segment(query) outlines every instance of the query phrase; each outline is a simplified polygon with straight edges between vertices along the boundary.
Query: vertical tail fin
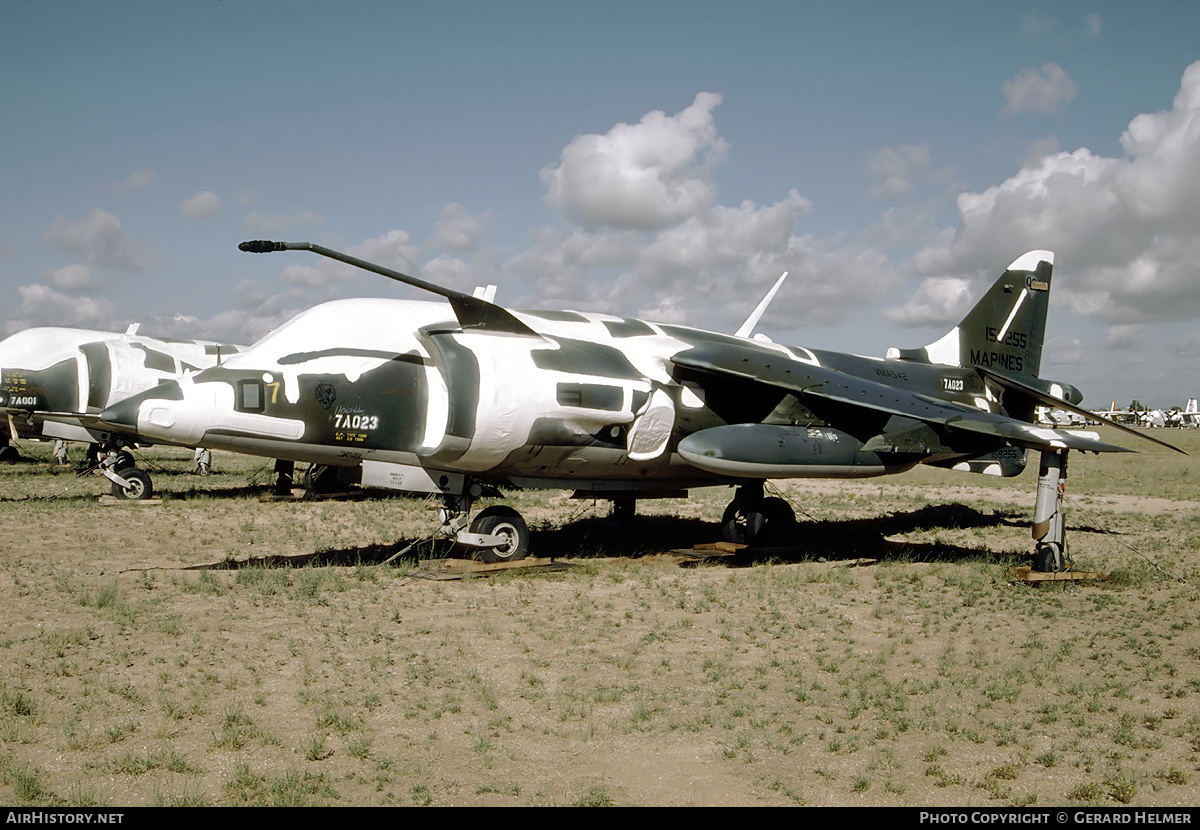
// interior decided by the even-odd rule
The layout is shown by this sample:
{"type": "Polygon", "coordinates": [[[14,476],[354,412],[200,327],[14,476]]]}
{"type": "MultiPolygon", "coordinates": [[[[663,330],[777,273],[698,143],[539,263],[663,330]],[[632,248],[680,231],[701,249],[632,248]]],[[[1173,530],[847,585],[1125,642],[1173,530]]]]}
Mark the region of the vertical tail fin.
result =
{"type": "Polygon", "coordinates": [[[1018,376],[1035,377],[1039,375],[1054,257],[1050,251],[1032,251],[1016,259],[956,327],[940,339],[922,348],[889,351],[889,357],[961,367],[980,366],[1018,376]]]}

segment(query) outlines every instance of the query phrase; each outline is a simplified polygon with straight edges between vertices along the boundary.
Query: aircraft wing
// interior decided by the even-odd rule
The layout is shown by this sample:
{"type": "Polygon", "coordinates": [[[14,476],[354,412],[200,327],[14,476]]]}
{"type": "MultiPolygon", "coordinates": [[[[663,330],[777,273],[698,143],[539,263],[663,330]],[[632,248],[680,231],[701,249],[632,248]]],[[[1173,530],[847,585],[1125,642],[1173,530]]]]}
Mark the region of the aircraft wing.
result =
{"type": "Polygon", "coordinates": [[[756,383],[795,394],[801,399],[817,399],[860,409],[917,420],[943,428],[949,434],[959,431],[1006,441],[1014,445],[1032,449],[1070,449],[1094,452],[1131,452],[1126,448],[1102,442],[1086,433],[1041,427],[1000,414],[987,412],[793,359],[777,351],[725,343],[700,345],[672,357],[673,364],[684,372],[756,383]]]}

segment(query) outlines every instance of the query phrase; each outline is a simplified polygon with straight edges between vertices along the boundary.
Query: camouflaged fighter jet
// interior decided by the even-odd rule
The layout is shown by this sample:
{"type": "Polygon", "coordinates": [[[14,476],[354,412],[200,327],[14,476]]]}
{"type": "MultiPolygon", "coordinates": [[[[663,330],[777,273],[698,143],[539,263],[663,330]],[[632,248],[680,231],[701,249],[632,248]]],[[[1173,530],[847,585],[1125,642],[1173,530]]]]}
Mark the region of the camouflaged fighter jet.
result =
{"type": "Polygon", "coordinates": [[[1023,471],[1027,449],[1042,453],[1034,529],[1040,569],[1062,569],[1064,534],[1061,499],[1067,451],[1126,452],[1090,433],[1041,427],[1032,422],[1039,404],[1076,412],[1082,396],[1075,387],[1038,378],[1054,256],[1038,250],[1016,259],[960,324],[926,348],[891,351],[882,359],[780,345],[748,337],[750,323],[734,335],[594,313],[513,310],[309,243],[254,242],[239,246],[250,253],[306,249],[428,291],[449,301],[347,299],[314,306],[223,364],[158,387],[109,407],[98,416],[101,423],[157,439],[329,466],[367,485],[441,496],[443,531],[488,561],[520,559],[527,552],[528,532],[519,514],[505,506],[487,507],[469,523],[470,509],[486,488],[562,488],[613,501],[618,513],[629,511],[635,499],[676,495],[700,486],[735,485],[737,491],[722,520],[725,537],[748,544],[795,522],[788,504],[763,495],[764,480],[790,478],[860,478],[901,472],[921,463],[1005,477],[1023,471]]]}
{"type": "MultiPolygon", "coordinates": [[[[186,373],[217,365],[223,357],[236,353],[242,347],[199,340],[167,339],[138,335],[136,323],[123,334],[83,329],[44,327],[23,330],[0,342],[0,414],[6,415],[13,438],[83,442],[91,445],[88,457],[95,457],[102,473],[113,482],[113,495],[133,499],[150,498],[153,481],[146,472],[135,468],[127,447],[152,443],[149,438],[87,418],[114,403],[186,373]]],[[[0,451],[6,459],[16,459],[16,447],[6,446],[0,451]]]]}

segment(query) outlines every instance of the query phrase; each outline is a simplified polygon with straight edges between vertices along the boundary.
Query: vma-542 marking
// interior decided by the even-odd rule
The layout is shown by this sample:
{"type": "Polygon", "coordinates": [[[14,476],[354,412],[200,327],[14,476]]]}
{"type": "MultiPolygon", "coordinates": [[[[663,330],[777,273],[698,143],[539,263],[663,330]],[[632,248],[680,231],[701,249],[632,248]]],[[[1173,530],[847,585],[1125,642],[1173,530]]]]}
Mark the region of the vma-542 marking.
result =
{"type": "Polygon", "coordinates": [[[1033,251],[1015,260],[958,326],[928,347],[890,351],[884,359],[787,346],[736,335],[594,313],[513,310],[310,243],[254,241],[239,246],[252,253],[305,249],[437,294],[449,301],[350,299],[317,305],[218,366],[126,399],[102,411],[98,421],[158,440],[327,465],[368,485],[441,496],[443,531],[490,561],[522,558],[529,542],[522,517],[506,506],[487,507],[469,523],[470,509],[487,487],[572,488],[628,508],[635,499],[675,495],[700,486],[737,485],[723,519],[724,536],[745,543],[795,521],[782,499],[763,497],[765,479],[860,478],[901,472],[921,463],[1005,477],[1023,471],[1027,449],[1041,452],[1034,524],[1035,568],[1063,568],[1062,488],[1068,451],[1127,452],[1092,433],[1041,427],[1033,423],[1038,405],[1076,411],[1082,396],[1074,386],[1038,378],[1053,262],[1051,252],[1033,251]]]}

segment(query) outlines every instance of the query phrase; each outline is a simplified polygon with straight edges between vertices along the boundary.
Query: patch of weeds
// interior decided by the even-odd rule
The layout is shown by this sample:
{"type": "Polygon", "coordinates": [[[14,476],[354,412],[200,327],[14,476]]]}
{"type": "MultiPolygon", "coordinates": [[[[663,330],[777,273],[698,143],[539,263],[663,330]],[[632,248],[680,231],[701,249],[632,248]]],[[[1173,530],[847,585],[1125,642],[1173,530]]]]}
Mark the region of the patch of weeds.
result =
{"type": "Polygon", "coordinates": [[[152,805],[158,807],[208,807],[212,806],[203,792],[194,790],[185,785],[181,792],[169,792],[165,793],[155,787],[152,797],[152,805]]]}
{"type": "Polygon", "coordinates": [[[78,808],[98,807],[107,806],[109,801],[103,797],[100,790],[93,784],[81,782],[75,782],[68,790],[65,802],[66,806],[78,808]]]}
{"type": "Polygon", "coordinates": [[[960,775],[946,772],[940,764],[932,764],[926,767],[925,773],[926,777],[932,778],[935,785],[941,788],[965,783],[965,779],[960,775]]]}
{"type": "Polygon", "coordinates": [[[598,785],[590,788],[573,802],[574,806],[581,807],[610,807],[615,805],[615,802],[609,794],[606,787],[602,785],[598,785]]]}
{"type": "Polygon", "coordinates": [[[299,600],[316,600],[320,605],[329,603],[325,598],[320,596],[321,592],[327,577],[327,572],[322,569],[313,569],[308,568],[298,571],[299,575],[293,597],[299,600]]]}
{"type": "Polygon", "coordinates": [[[1176,766],[1169,767],[1169,769],[1156,773],[1156,777],[1168,783],[1178,785],[1186,785],[1188,782],[1188,778],[1185,772],[1176,766]]]}
{"type": "Polygon", "coordinates": [[[110,772],[129,775],[136,777],[151,771],[161,769],[177,773],[196,773],[201,771],[191,765],[185,757],[170,747],[163,747],[141,754],[128,752],[116,761],[110,763],[107,768],[110,772]]]}
{"type": "Polygon", "coordinates": [[[1008,762],[1008,763],[996,766],[989,771],[988,776],[994,778],[1005,780],[1015,780],[1019,777],[1020,765],[1016,762],[1008,762]]]}
{"type": "Polygon", "coordinates": [[[41,771],[35,767],[19,767],[6,770],[3,779],[5,783],[11,785],[18,806],[46,805],[54,800],[53,793],[43,784],[41,771]]]}
{"type": "Polygon", "coordinates": [[[307,739],[304,746],[306,759],[310,761],[319,761],[327,759],[333,755],[333,749],[326,747],[326,736],[322,734],[318,734],[307,739]]]}
{"type": "Polygon", "coordinates": [[[36,708],[32,700],[19,690],[12,692],[5,686],[0,686],[0,709],[5,714],[21,718],[32,719],[36,713],[36,708]]]}
{"type": "Polygon", "coordinates": [[[233,778],[225,782],[224,789],[229,803],[234,806],[252,806],[258,804],[266,789],[266,779],[252,771],[246,763],[238,762],[235,767],[233,778]]]}
{"type": "Polygon", "coordinates": [[[371,740],[364,736],[358,736],[349,743],[347,747],[347,751],[350,756],[362,760],[367,760],[370,755],[371,749],[371,740]]]}
{"type": "Polygon", "coordinates": [[[122,740],[127,736],[137,731],[139,725],[130,721],[125,723],[116,724],[105,729],[105,736],[110,743],[116,743],[122,740]]]}
{"type": "Polygon", "coordinates": [[[95,607],[98,609],[104,609],[115,605],[120,597],[119,586],[115,583],[101,587],[95,599],[95,607]]]}
{"type": "Polygon", "coordinates": [[[1090,802],[1097,802],[1104,792],[1103,786],[1095,782],[1087,782],[1077,786],[1066,794],[1066,798],[1071,801],[1090,802]]]}
{"type": "Polygon", "coordinates": [[[922,760],[930,764],[934,763],[940,758],[948,755],[948,751],[940,744],[926,750],[922,756],[922,760]]]}
{"type": "Polygon", "coordinates": [[[288,770],[283,777],[272,780],[269,785],[269,806],[286,807],[323,806],[339,798],[338,794],[333,789],[324,773],[316,774],[305,771],[288,770]]]}
{"type": "Polygon", "coordinates": [[[269,596],[283,593],[291,583],[290,570],[253,567],[238,568],[235,583],[239,586],[244,586],[251,589],[264,596],[269,596]]]}
{"type": "Polygon", "coordinates": [[[218,731],[214,732],[213,745],[222,748],[235,750],[243,748],[246,744],[253,740],[257,740],[265,744],[275,743],[270,737],[260,729],[251,717],[244,712],[241,704],[233,704],[227,708],[221,718],[218,731]]]}
{"type": "Polygon", "coordinates": [[[323,703],[322,709],[316,718],[316,725],[319,730],[333,730],[343,734],[363,729],[363,725],[360,720],[350,715],[346,714],[336,701],[326,698],[323,703]]]}
{"type": "Polygon", "coordinates": [[[1124,775],[1118,775],[1109,780],[1106,785],[1109,797],[1122,804],[1128,804],[1132,801],[1136,794],[1137,788],[1135,783],[1124,775]]]}
{"type": "Polygon", "coordinates": [[[1051,749],[1041,754],[1034,758],[1035,763],[1047,768],[1052,768],[1058,763],[1058,753],[1051,749]]]}
{"type": "Polygon", "coordinates": [[[122,699],[134,704],[141,704],[142,700],[140,694],[132,684],[127,683],[118,685],[110,681],[106,687],[106,691],[122,699]]]}

